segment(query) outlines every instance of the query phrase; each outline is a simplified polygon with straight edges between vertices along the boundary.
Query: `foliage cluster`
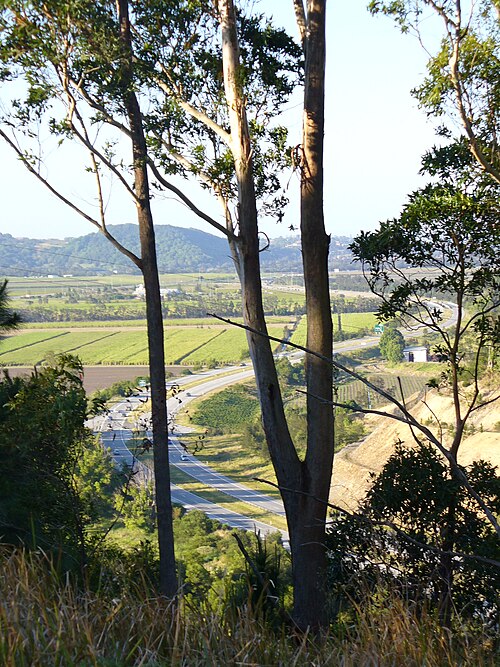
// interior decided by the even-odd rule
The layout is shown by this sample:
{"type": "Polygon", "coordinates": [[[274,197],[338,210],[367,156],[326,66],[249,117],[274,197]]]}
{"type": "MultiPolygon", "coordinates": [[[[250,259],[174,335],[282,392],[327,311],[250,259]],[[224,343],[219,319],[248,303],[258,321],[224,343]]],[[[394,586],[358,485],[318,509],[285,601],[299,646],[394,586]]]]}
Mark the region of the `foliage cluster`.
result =
{"type": "MultiPolygon", "coordinates": [[[[83,424],[87,415],[87,400],[81,381],[82,367],[74,357],[58,356],[52,366],[43,367],[29,378],[11,380],[8,376],[0,383],[1,413],[0,459],[6,476],[0,492],[0,515],[2,542],[35,549],[39,547],[58,558],[61,571],[73,572],[91,588],[104,586],[118,594],[129,584],[139,565],[152,593],[156,590],[158,569],[157,547],[148,542],[155,529],[155,504],[152,488],[135,485],[130,478],[116,470],[109,456],[83,424]],[[116,520],[143,541],[129,553],[106,539],[106,533],[116,520]],[[119,582],[119,572],[123,573],[126,580],[119,582]]],[[[186,600],[201,602],[210,598],[214,604],[219,600],[246,602],[252,587],[243,557],[233,537],[233,531],[208,518],[201,512],[186,513],[182,508],[176,508],[174,519],[179,579],[186,600]]],[[[279,579],[283,584],[278,593],[283,595],[288,584],[285,553],[276,540],[259,541],[255,536],[241,532],[239,538],[249,552],[261,557],[263,548],[269,556],[262,565],[275,568],[268,576],[274,578],[277,596],[279,579]]],[[[112,389],[126,394],[136,383],[122,382],[112,389]]],[[[113,528],[108,536],[113,540],[115,533],[113,528]]]]}
{"type": "Polygon", "coordinates": [[[61,355],[55,359],[52,366],[43,367],[30,377],[11,380],[7,374],[0,383],[0,458],[3,472],[0,496],[0,516],[2,540],[16,544],[38,545],[47,550],[61,551],[65,559],[83,567],[87,559],[91,536],[88,532],[93,521],[110,509],[111,490],[116,483],[112,462],[92,435],[84,426],[87,410],[87,399],[82,384],[82,366],[75,358],[61,355]]]}
{"type": "Polygon", "coordinates": [[[384,331],[381,336],[379,344],[380,351],[383,357],[388,361],[392,363],[397,363],[403,360],[403,352],[405,345],[405,341],[402,333],[397,329],[391,328],[384,331]]]}
{"type": "Polygon", "coordinates": [[[248,386],[237,386],[223,390],[201,402],[191,417],[193,422],[221,433],[229,432],[234,433],[247,424],[254,421],[259,413],[259,404],[254,390],[249,390],[248,386]]]}
{"type": "MultiPolygon", "coordinates": [[[[500,546],[493,528],[478,511],[474,500],[450,472],[443,460],[430,445],[421,444],[412,448],[399,443],[379,475],[372,475],[372,485],[357,515],[341,512],[335,512],[330,528],[331,551],[330,555],[331,573],[337,604],[362,597],[367,593],[363,587],[369,582],[372,591],[382,583],[392,590],[399,590],[403,596],[414,601],[422,608],[439,610],[442,621],[446,614],[451,618],[452,610],[443,608],[443,601],[450,591],[454,614],[478,624],[493,628],[498,626],[500,607],[498,592],[500,588],[500,546]],[[453,511],[453,522],[448,521],[453,511]]],[[[475,461],[467,470],[469,481],[498,515],[500,509],[500,479],[495,468],[485,461],[475,461]]]]}

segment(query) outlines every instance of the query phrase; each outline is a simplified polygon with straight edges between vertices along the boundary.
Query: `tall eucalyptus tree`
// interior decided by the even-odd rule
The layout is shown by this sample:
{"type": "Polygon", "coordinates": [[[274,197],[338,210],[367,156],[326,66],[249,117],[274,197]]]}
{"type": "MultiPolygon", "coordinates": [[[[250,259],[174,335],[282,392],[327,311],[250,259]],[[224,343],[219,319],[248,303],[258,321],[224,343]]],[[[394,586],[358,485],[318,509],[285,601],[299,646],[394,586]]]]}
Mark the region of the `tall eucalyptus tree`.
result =
{"type": "MultiPolygon", "coordinates": [[[[59,191],[57,195],[98,227],[118,247],[106,228],[102,170],[108,168],[135,203],[141,228],[142,257],[138,257],[125,248],[119,247],[141,270],[155,292],[152,221],[149,207],[148,176],[155,192],[172,191],[200,217],[226,235],[242,288],[242,306],[261,404],[263,422],[269,449],[286,508],[291,539],[295,600],[294,618],[300,627],[317,626],[326,621],[324,575],[326,559],[323,541],[333,455],[332,373],[330,364],[313,355],[307,361],[308,403],[307,455],[302,461],[289,433],[264,315],[259,256],[265,236],[259,229],[260,215],[273,215],[281,221],[287,196],[278,174],[286,167],[295,166],[301,181],[301,230],[308,316],[308,346],[319,355],[331,356],[332,344],[327,263],[329,240],[324,228],[322,201],[323,176],[322,167],[324,107],[325,0],[308,0],[306,7],[298,0],[293,3],[301,31],[302,49],[282,30],[276,29],[268,19],[228,0],[198,0],[133,2],[129,20],[127,2],[74,2],[8,2],[1,15],[3,75],[5,80],[21,72],[28,87],[27,99],[11,107],[12,112],[0,132],[37,177],[42,178],[38,156],[19,147],[11,133],[20,127],[32,129],[41,116],[60,140],[76,139],[90,151],[91,170],[96,180],[100,218],[96,220],[59,191]],[[305,85],[303,140],[292,152],[287,145],[287,132],[278,119],[283,106],[302,79],[305,85]],[[173,174],[196,179],[215,194],[222,207],[222,220],[216,220],[200,210],[170,178],[173,174]],[[131,169],[109,136],[113,130],[126,136],[132,147],[133,163],[131,169]],[[103,140],[102,144],[91,140],[90,128],[103,140]]],[[[152,308],[150,337],[157,336],[161,325],[152,308]]],[[[159,342],[150,356],[153,364],[159,363],[159,342]]],[[[155,452],[162,448],[166,433],[162,430],[161,443],[155,435],[155,452]]]]}
{"type": "Polygon", "coordinates": [[[156,500],[160,562],[160,591],[173,598],[177,591],[173,538],[168,449],[163,327],[154,233],[147,169],[148,154],[144,135],[142,114],[136,90],[128,2],[82,2],[5,2],[0,17],[1,76],[5,82],[20,78],[24,96],[12,100],[8,111],[2,119],[1,136],[13,149],[26,167],[62,201],[98,228],[108,240],[140,269],[145,283],[148,340],[151,383],[156,500]],[[62,142],[72,139],[86,149],[89,162],[87,169],[94,175],[98,217],[94,217],[63,193],[53,174],[50,179],[43,175],[43,156],[25,148],[19,142],[28,138],[38,140],[42,122],[62,142]],[[119,243],[108,230],[103,175],[106,170],[115,176],[135,206],[140,238],[140,256],[119,243]],[[92,131],[103,122],[90,114],[95,100],[112,107],[116,119],[120,118],[131,155],[131,164],[116,159],[109,137],[103,140],[92,131]]]}

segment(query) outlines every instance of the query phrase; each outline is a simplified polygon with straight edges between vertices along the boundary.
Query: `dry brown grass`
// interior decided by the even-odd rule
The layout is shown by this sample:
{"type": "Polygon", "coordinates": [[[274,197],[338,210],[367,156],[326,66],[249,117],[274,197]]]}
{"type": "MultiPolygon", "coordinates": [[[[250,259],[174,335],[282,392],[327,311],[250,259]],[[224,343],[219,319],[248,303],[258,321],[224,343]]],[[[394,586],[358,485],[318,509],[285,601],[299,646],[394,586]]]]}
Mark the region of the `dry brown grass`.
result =
{"type": "Polygon", "coordinates": [[[138,666],[166,665],[195,667],[236,665],[377,667],[394,666],[423,667],[494,666],[495,661],[488,638],[469,634],[465,630],[454,634],[439,629],[432,618],[424,614],[419,618],[399,599],[382,605],[368,602],[355,609],[349,622],[345,621],[321,636],[298,635],[286,629],[272,630],[245,609],[232,613],[216,613],[201,606],[194,611],[181,604],[174,608],[158,598],[142,598],[140,584],[114,599],[103,594],[82,593],[56,575],[42,555],[26,555],[21,552],[4,550],[0,555],[0,663],[3,667],[84,665],[108,667],[125,665],[138,666]]]}

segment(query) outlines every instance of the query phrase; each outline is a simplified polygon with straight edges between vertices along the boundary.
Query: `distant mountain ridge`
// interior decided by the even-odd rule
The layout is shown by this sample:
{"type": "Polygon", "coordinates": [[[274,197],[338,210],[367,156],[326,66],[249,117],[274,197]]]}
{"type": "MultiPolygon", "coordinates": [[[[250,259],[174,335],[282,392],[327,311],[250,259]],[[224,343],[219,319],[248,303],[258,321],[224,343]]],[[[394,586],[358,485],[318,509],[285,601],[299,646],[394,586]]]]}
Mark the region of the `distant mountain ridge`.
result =
{"type": "MultiPolygon", "coordinates": [[[[115,272],[122,274],[138,274],[138,269],[99,233],[95,232],[83,236],[61,240],[51,239],[46,240],[23,238],[16,238],[9,234],[0,234],[0,275],[94,275],[115,272]]],[[[155,228],[159,273],[231,272],[234,268],[226,240],[203,231],[191,228],[184,228],[168,225],[157,225],[155,228]]],[[[302,270],[300,246],[297,237],[271,239],[270,247],[261,254],[263,269],[269,271],[289,271],[298,272],[302,270]]],[[[139,238],[137,225],[131,224],[109,226],[109,230],[122,244],[133,252],[139,254],[139,238]]],[[[350,239],[346,237],[333,237],[331,254],[335,268],[347,269],[354,268],[350,263],[351,255],[347,248],[350,239]]]]}

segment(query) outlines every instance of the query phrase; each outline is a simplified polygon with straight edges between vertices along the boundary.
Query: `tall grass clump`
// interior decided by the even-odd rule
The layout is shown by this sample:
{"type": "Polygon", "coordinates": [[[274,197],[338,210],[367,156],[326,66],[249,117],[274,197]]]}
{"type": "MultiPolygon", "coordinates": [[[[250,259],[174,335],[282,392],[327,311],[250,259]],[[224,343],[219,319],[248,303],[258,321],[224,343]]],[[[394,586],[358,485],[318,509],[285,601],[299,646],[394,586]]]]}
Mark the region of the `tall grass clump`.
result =
{"type": "Polygon", "coordinates": [[[432,615],[422,612],[418,614],[403,600],[387,595],[382,602],[374,598],[358,603],[329,630],[319,634],[299,634],[288,624],[273,628],[246,605],[236,608],[229,603],[214,611],[201,601],[196,607],[181,600],[175,606],[148,593],[148,586],[143,589],[139,571],[136,584],[127,582],[115,598],[102,587],[96,592],[83,591],[65,576],[42,554],[4,548],[0,554],[0,664],[5,667],[94,665],[105,667],[123,666],[187,665],[191,666],[260,665],[294,666],[332,665],[346,667],[373,666],[444,667],[496,665],[491,642],[486,635],[473,635],[464,627],[458,627],[454,633],[440,629],[432,615]]]}

